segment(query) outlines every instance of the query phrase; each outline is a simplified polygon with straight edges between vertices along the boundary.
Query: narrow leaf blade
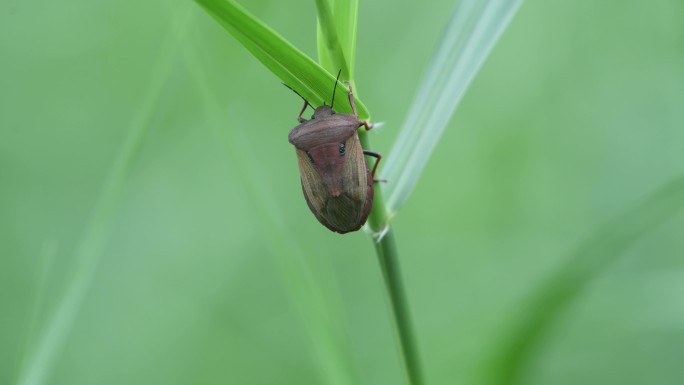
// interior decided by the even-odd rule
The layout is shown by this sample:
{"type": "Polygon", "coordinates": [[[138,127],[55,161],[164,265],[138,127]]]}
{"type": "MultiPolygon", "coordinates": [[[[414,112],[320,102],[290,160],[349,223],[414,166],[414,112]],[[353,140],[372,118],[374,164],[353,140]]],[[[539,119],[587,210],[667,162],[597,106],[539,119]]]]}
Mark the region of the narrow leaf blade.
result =
{"type": "Polygon", "coordinates": [[[318,47],[319,63],[331,73],[336,71],[342,69],[342,77],[353,82],[354,76],[354,67],[355,57],[358,4],[358,0],[316,0],[318,12],[318,47]],[[343,63],[333,60],[333,57],[341,58],[345,59],[343,63]],[[335,46],[331,46],[331,40],[337,42],[335,46]],[[327,15],[328,11],[332,14],[327,15]]]}
{"type": "Polygon", "coordinates": [[[354,69],[356,46],[356,38],[358,14],[358,0],[333,0],[333,14],[337,22],[337,26],[338,38],[344,54],[348,61],[350,79],[354,78],[354,69]]]}
{"type": "Polygon", "coordinates": [[[338,30],[337,24],[338,20],[334,17],[328,0],[316,0],[316,4],[318,20],[318,45],[319,55],[322,51],[326,62],[328,71],[333,72],[340,71],[342,79],[350,80],[351,76],[348,62],[339,39],[337,30],[338,30]]]}
{"type": "MultiPolygon", "coordinates": [[[[335,77],[255,17],[231,0],[196,0],[220,25],[230,33],[272,72],[314,106],[319,106],[325,103],[330,104],[335,77]]],[[[344,100],[347,96],[348,89],[341,83],[337,88],[335,95],[336,100],[344,100]]],[[[368,111],[361,101],[355,98],[357,110],[362,118],[368,118],[368,111]]],[[[341,103],[335,109],[342,113],[351,113],[351,107],[347,104],[341,103]]]]}
{"type": "Polygon", "coordinates": [[[398,137],[385,163],[381,178],[387,180],[387,206],[391,217],[398,210],[412,191],[435,146],[467,88],[508,23],[512,18],[522,0],[463,0],[458,2],[422,82],[398,137]]]}

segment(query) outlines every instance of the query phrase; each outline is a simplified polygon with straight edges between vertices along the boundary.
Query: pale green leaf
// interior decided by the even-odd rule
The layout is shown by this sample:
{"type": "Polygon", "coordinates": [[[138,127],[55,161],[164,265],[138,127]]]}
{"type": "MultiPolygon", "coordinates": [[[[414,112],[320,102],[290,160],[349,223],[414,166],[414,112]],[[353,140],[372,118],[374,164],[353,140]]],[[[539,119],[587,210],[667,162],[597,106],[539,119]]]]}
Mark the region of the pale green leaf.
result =
{"type": "Polygon", "coordinates": [[[434,148],[467,88],[496,42],[520,5],[521,0],[464,0],[458,2],[412,104],[399,136],[387,158],[381,177],[387,180],[387,207],[391,217],[400,208],[415,186],[434,148]]]}

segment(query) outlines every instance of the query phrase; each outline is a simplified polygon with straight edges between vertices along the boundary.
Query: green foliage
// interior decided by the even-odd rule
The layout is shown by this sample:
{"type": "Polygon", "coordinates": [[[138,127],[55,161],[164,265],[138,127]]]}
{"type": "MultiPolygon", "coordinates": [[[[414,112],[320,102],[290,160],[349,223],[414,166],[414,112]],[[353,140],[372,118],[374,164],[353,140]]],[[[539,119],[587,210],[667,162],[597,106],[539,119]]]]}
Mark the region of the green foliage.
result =
{"type": "Polygon", "coordinates": [[[355,59],[358,6],[358,0],[316,0],[318,19],[318,53],[319,63],[330,72],[335,72],[335,68],[342,69],[343,78],[353,80],[355,59]]]}
{"type": "MultiPolygon", "coordinates": [[[[330,72],[334,73],[336,68],[341,72],[342,79],[346,79],[353,80],[351,69],[353,64],[353,48],[350,40],[346,40],[344,47],[337,31],[342,30],[342,35],[346,37],[345,31],[349,31],[351,26],[356,26],[356,12],[351,19],[342,17],[336,19],[333,14],[328,0],[316,0],[316,6],[318,18],[318,52],[320,57],[319,62],[330,72]]],[[[355,1],[351,1],[350,4],[355,4],[355,1]]]]}
{"type": "MultiPolygon", "coordinates": [[[[331,91],[335,82],[335,76],[323,68],[233,1],[229,0],[197,0],[198,3],[259,60],[285,83],[296,91],[306,100],[314,106],[331,103],[331,91]]],[[[331,59],[333,64],[343,65],[346,74],[350,74],[350,70],[343,58],[341,51],[333,50],[336,56],[331,59]]],[[[342,85],[337,88],[335,96],[336,100],[343,100],[347,97],[348,89],[342,85]]],[[[368,111],[361,101],[356,100],[356,106],[360,117],[365,118],[369,117],[368,111]]],[[[332,47],[340,47],[334,42],[338,39],[334,29],[329,31],[330,37],[326,44],[332,47]]],[[[340,112],[351,113],[351,108],[346,103],[335,107],[340,112]]],[[[330,10],[326,8],[325,16],[330,16],[330,10]]],[[[346,76],[342,79],[350,79],[346,76]]]]}
{"type": "Polygon", "coordinates": [[[472,0],[458,1],[426,73],[423,78],[398,137],[390,153],[381,177],[387,181],[388,208],[391,217],[397,212],[411,193],[461,99],[489,53],[520,5],[520,0],[501,1],[497,0],[482,1],[472,0]]]}
{"type": "MultiPolygon", "coordinates": [[[[289,48],[266,70],[195,4],[186,1],[94,3],[78,0],[66,3],[10,2],[0,15],[0,289],[0,383],[99,384],[398,384],[403,380],[375,258],[364,233],[340,237],[320,227],[302,200],[294,154],[285,139],[301,103],[268,72],[309,63],[289,48]]],[[[407,183],[410,199],[388,199],[400,212],[393,218],[427,384],[650,384],[679,385],[681,377],[684,280],[683,197],[684,90],[681,0],[621,4],[580,0],[576,2],[526,2],[479,71],[444,134],[437,141],[417,184],[407,183]]],[[[365,101],[385,127],[367,135],[379,151],[392,157],[402,120],[418,112],[410,103],[419,89],[454,4],[453,0],[398,5],[391,1],[328,1],[341,51],[365,101]]],[[[320,101],[329,96],[335,66],[320,32],[317,44],[314,1],[243,1],[264,23],[246,23],[236,35],[280,33],[309,57],[319,53],[316,79],[297,78],[298,90],[320,101]]],[[[234,4],[203,5],[215,16],[234,9],[234,4]]],[[[258,55],[264,42],[247,42],[258,55]]],[[[447,97],[461,98],[456,90],[445,86],[447,97]]]]}

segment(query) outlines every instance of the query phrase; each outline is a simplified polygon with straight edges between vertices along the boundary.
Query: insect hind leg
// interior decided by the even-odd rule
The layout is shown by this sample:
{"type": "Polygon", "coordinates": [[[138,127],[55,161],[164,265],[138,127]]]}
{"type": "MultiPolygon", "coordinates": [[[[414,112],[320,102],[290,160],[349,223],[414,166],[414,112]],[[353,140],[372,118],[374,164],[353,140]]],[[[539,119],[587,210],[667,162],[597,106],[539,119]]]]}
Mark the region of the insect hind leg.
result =
{"type": "Polygon", "coordinates": [[[386,180],[379,180],[375,179],[375,174],[380,161],[381,161],[382,157],[380,153],[372,151],[367,150],[363,150],[363,153],[368,156],[375,157],[376,161],[371,172],[371,176],[373,177],[373,181],[376,182],[385,182],[386,184],[386,180]]]}

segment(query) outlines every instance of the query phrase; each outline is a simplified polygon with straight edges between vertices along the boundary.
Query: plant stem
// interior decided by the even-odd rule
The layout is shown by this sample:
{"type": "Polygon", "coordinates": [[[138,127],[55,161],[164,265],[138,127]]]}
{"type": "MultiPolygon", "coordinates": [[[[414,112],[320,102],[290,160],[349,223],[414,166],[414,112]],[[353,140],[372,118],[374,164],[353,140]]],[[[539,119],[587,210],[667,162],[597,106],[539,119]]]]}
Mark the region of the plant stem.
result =
{"type": "Polygon", "coordinates": [[[387,292],[390,300],[394,318],[394,326],[397,338],[399,342],[405,373],[410,385],[423,385],[423,377],[416,344],[407,300],[401,275],[396,246],[393,233],[391,229],[387,229],[386,233],[375,245],[387,292]]]}
{"type": "MultiPolygon", "coordinates": [[[[388,222],[387,209],[384,203],[381,189],[376,187],[375,191],[373,205],[368,223],[383,277],[392,312],[395,335],[399,346],[406,382],[410,385],[424,385],[423,377],[414,335],[413,328],[401,274],[397,249],[393,234],[388,222]]],[[[360,131],[360,138],[363,148],[371,148],[367,132],[360,131]]]]}

